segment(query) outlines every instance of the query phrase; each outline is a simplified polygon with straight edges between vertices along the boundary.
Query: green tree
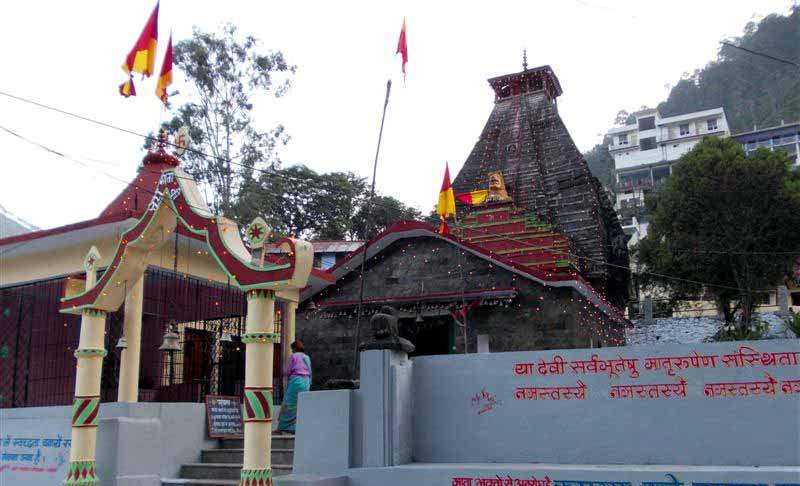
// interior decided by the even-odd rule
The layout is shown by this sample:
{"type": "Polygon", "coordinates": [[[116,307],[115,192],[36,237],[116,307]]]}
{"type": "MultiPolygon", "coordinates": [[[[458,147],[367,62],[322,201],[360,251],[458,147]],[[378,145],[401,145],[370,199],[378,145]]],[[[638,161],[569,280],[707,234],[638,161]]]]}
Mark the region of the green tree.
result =
{"type": "Polygon", "coordinates": [[[364,179],[352,173],[342,173],[338,172],[321,174],[303,165],[296,165],[285,168],[278,168],[259,174],[259,178],[245,181],[235,208],[235,212],[241,221],[248,221],[258,215],[262,215],[276,232],[281,234],[323,239],[345,239],[352,234],[352,217],[366,198],[366,184],[364,179]]]}
{"type": "Polygon", "coordinates": [[[749,157],[735,140],[707,137],[676,163],[664,189],[647,201],[651,221],[647,235],[634,250],[645,273],[640,277],[644,286],[665,289],[673,301],[704,295],[712,296],[727,323],[737,322],[742,330],[750,327],[758,292],[775,287],[789,274],[800,249],[800,172],[791,170],[787,154],[762,149],[749,157]]]}
{"type": "Polygon", "coordinates": [[[356,239],[367,239],[373,237],[396,222],[402,220],[417,220],[421,218],[421,213],[413,207],[409,207],[393,197],[389,196],[384,196],[376,194],[372,204],[370,219],[371,227],[367,232],[366,223],[366,203],[360,206],[352,219],[352,223],[351,236],[356,239]]]}
{"type": "Polygon", "coordinates": [[[606,144],[597,144],[589,151],[582,155],[586,161],[590,171],[605,187],[609,188],[613,187],[615,164],[614,159],[609,152],[606,144]]]}
{"type": "Polygon", "coordinates": [[[164,125],[173,130],[181,126],[189,127],[194,149],[199,152],[187,152],[185,169],[200,183],[212,189],[211,207],[216,211],[228,214],[232,211],[242,186],[254,184],[254,169],[275,168],[278,164],[276,147],[289,141],[282,125],[267,131],[258,131],[252,122],[253,99],[257,95],[268,93],[280,98],[290,86],[290,78],[296,68],[288,64],[280,50],[263,54],[258,52],[259,41],[251,36],[240,36],[235,26],[227,24],[217,33],[202,32],[195,28],[190,39],[179,41],[174,47],[174,62],[184,75],[192,91],[187,102],[181,105],[173,119],[164,125]]]}
{"type": "Polygon", "coordinates": [[[742,36],[729,40],[732,44],[793,62],[794,65],[754,54],[726,45],[721,46],[716,60],[691,74],[686,73],[671,90],[668,99],[658,106],[661,116],[669,116],[723,106],[732,131],[752,130],[754,126],[765,127],[800,119],[800,70],[797,66],[800,62],[800,5],[795,5],[788,16],[775,14],[767,16],[757,25],[751,22],[745,28],[742,36]]]}

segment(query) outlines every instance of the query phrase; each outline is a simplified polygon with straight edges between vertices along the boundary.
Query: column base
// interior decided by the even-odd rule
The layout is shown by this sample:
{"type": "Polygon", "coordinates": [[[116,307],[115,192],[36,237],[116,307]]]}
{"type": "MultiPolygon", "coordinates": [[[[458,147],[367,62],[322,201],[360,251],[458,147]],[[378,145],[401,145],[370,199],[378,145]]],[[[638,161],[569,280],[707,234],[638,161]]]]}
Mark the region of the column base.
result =
{"type": "Polygon", "coordinates": [[[66,486],[94,486],[99,484],[99,479],[96,473],[96,461],[74,461],[69,464],[67,476],[63,483],[66,486]]]}
{"type": "Polygon", "coordinates": [[[267,468],[265,469],[242,469],[240,479],[240,486],[272,486],[272,475],[271,468],[267,468]]]}

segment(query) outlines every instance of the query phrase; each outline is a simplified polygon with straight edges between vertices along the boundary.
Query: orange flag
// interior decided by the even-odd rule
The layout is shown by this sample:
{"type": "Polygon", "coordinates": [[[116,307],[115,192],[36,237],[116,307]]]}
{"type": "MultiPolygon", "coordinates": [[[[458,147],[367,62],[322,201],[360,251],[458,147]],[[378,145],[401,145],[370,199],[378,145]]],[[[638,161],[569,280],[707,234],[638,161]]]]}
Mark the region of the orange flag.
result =
{"type": "Polygon", "coordinates": [[[127,56],[122,66],[123,71],[130,74],[129,80],[120,86],[120,93],[124,96],[135,96],[135,87],[133,86],[132,77],[133,73],[141,73],[144,77],[148,77],[153,74],[155,61],[158,32],[158,16],[159,4],[157,3],[146,24],[136,43],[127,56]]]}
{"type": "Polygon", "coordinates": [[[440,226],[438,232],[442,234],[449,234],[449,229],[446,223],[446,219],[448,216],[456,214],[454,193],[451,182],[449,172],[449,167],[447,162],[443,182],[440,191],[436,211],[442,221],[440,226]]]}
{"type": "Polygon", "coordinates": [[[402,70],[404,77],[404,81],[406,74],[406,64],[408,61],[408,53],[406,33],[406,22],[404,17],[397,47],[396,56],[398,53],[402,55],[402,70]]]}
{"type": "Polygon", "coordinates": [[[168,104],[168,99],[167,88],[172,82],[173,50],[171,33],[170,35],[161,70],[155,92],[157,97],[167,106],[168,104]]]}
{"type": "Polygon", "coordinates": [[[466,204],[473,205],[480,204],[484,203],[487,199],[489,192],[488,190],[479,190],[471,192],[455,194],[457,200],[466,204]]]}

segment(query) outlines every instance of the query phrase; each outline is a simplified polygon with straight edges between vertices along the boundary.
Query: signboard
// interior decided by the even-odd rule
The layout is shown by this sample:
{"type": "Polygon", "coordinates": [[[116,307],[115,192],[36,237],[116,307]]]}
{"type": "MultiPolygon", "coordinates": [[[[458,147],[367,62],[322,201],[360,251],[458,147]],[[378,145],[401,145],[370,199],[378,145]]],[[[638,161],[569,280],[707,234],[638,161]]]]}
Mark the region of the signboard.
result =
{"type": "Polygon", "coordinates": [[[208,430],[208,434],[210,438],[243,438],[243,426],[241,404],[241,397],[231,396],[206,395],[205,399],[208,430]]]}
{"type": "Polygon", "coordinates": [[[67,472],[71,445],[69,420],[36,418],[16,419],[0,418],[2,434],[0,438],[0,485],[18,485],[43,486],[61,483],[67,472]]]}

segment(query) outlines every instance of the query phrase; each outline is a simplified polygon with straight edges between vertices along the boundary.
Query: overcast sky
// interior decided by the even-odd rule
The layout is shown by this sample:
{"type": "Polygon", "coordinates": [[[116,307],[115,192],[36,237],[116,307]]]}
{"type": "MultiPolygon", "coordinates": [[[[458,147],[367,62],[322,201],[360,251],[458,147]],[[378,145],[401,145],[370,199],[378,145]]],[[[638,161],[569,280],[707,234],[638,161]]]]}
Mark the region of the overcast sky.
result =
{"type": "MultiPolygon", "coordinates": [[[[262,49],[280,49],[298,69],[290,92],[282,99],[259,99],[254,119],[261,130],[282,122],[293,139],[279,152],[284,165],[302,163],[320,172],[348,170],[370,176],[387,77],[394,79],[377,179],[377,189],[427,213],[437,197],[446,160],[454,177],[475,144],[494,103],[487,78],[521,70],[522,49],[527,47],[529,67],[551,64],[565,92],[559,100],[560,113],[579,148],[585,151],[600,142],[618,110],[658,104],[684,72],[690,72],[715,58],[720,39],[740,35],[746,23],[773,12],[787,14],[792,0],[690,0],[652,1],[568,0],[501,2],[366,1],[362,2],[271,2],[162,0],[157,69],[171,28],[176,41],[190,36],[192,26],[211,31],[227,20],[262,40],[262,49]],[[393,56],[403,16],[407,17],[409,58],[407,83],[402,82],[399,57],[393,56]]],[[[50,2],[28,0],[6,4],[0,17],[0,45],[4,46],[0,74],[0,90],[140,132],[153,131],[166,116],[154,94],[155,77],[137,82],[138,97],[123,100],[116,87],[126,78],[119,66],[137,38],[154,4],[153,0],[50,2]]],[[[94,218],[134,175],[142,156],[141,139],[0,97],[0,126],[85,162],[81,166],[0,131],[0,204],[33,224],[47,228],[94,218]]],[[[173,103],[187,100],[186,89],[173,103]]]]}

